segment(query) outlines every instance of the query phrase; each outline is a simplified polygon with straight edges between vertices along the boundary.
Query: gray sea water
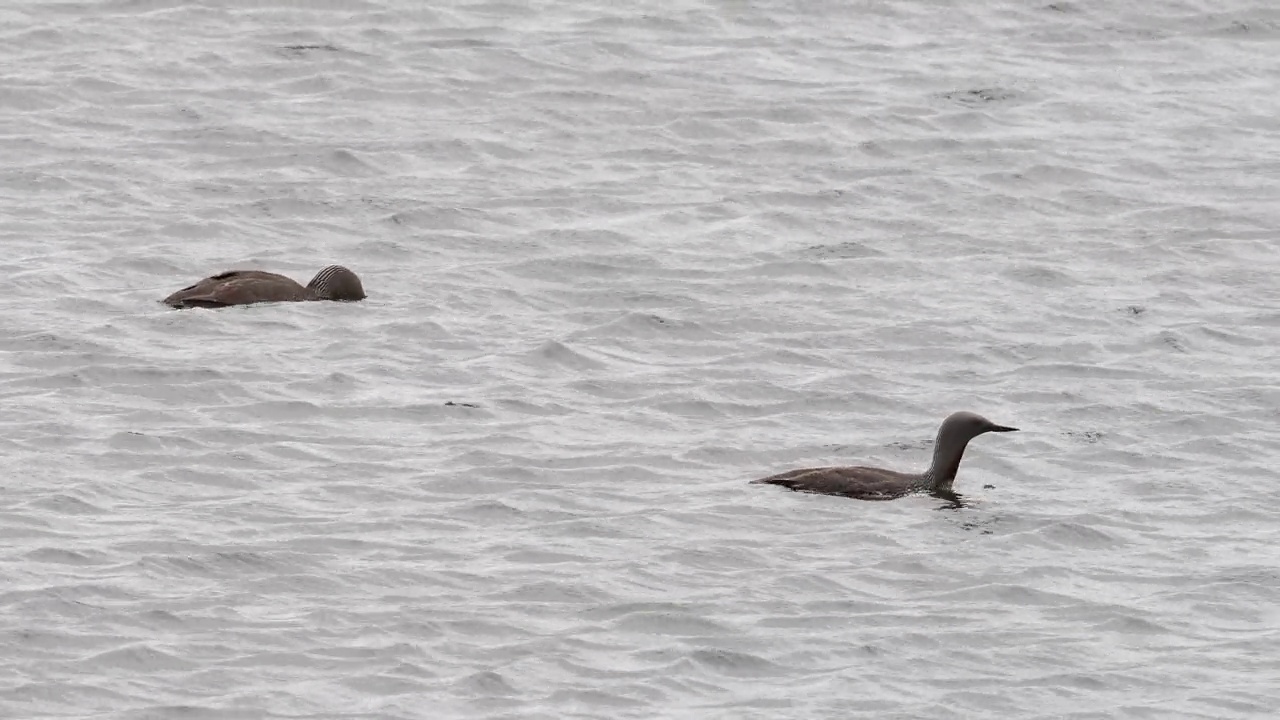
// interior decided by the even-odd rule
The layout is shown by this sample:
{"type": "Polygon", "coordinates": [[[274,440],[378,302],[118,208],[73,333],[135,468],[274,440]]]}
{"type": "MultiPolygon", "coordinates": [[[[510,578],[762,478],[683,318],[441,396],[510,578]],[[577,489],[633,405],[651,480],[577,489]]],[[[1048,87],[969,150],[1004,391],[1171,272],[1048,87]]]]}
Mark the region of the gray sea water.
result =
{"type": "Polygon", "coordinates": [[[1273,718],[1280,700],[1280,11],[1266,2],[777,2],[365,2],[118,1],[13,3],[0,10],[0,248],[0,718],[1273,718]],[[940,419],[962,408],[1023,430],[976,439],[956,480],[963,507],[925,496],[873,504],[746,483],[795,466],[848,463],[922,469],[940,419]],[[330,262],[361,274],[369,300],[176,312],[156,302],[173,290],[226,268],[260,268],[306,279],[330,262]]]}

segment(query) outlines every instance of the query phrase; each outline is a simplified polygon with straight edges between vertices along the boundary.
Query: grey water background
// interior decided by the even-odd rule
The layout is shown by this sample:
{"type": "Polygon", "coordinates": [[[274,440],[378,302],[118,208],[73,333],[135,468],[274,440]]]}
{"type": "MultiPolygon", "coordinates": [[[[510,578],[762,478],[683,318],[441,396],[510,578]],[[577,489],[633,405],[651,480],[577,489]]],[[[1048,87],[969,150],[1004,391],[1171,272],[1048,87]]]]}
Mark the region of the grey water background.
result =
{"type": "Polygon", "coordinates": [[[1266,2],[486,2],[38,2],[0,8],[0,248],[0,718],[1234,718],[1271,717],[1280,701],[1280,251],[1280,10],[1266,2]],[[860,462],[914,470],[926,464],[938,421],[962,408],[1023,429],[974,441],[956,483],[964,508],[926,496],[872,504],[746,484],[752,478],[804,465],[860,462]],[[326,263],[346,263],[364,278],[368,301],[172,312],[156,300],[200,277],[232,267],[263,268],[305,280],[326,263]]]}

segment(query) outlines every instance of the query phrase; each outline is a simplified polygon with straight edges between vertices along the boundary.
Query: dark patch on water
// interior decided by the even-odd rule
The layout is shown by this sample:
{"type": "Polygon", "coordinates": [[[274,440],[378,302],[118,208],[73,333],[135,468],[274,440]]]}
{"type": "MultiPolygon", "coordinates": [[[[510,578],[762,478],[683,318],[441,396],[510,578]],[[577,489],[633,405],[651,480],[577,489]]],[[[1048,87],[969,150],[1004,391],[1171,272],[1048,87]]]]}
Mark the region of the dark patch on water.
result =
{"type": "Polygon", "coordinates": [[[803,251],[804,255],[817,258],[829,259],[852,259],[879,256],[881,252],[855,241],[846,241],[835,244],[822,244],[810,246],[803,251]]]}
{"type": "Polygon", "coordinates": [[[932,498],[943,500],[945,503],[937,508],[939,510],[956,510],[968,508],[969,506],[962,495],[953,491],[942,491],[941,490],[928,493],[932,498]]]}
{"type": "Polygon", "coordinates": [[[1103,437],[1102,433],[1095,431],[1068,431],[1063,434],[1068,437],[1092,444],[1097,442],[1103,437]]]}
{"type": "Polygon", "coordinates": [[[331,44],[298,44],[281,46],[281,50],[296,56],[302,56],[314,52],[339,52],[340,48],[331,44]]]}
{"type": "Polygon", "coordinates": [[[980,88],[976,89],[950,92],[942,96],[947,99],[968,106],[978,106],[1012,99],[1018,96],[1014,90],[999,88],[980,88]]]}

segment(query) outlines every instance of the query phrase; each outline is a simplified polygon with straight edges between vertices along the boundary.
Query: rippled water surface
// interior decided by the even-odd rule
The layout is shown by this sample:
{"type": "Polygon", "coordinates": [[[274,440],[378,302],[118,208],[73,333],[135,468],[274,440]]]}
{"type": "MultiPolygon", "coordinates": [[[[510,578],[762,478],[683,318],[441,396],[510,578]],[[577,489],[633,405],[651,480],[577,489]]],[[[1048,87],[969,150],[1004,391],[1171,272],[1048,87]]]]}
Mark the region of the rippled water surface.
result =
{"type": "Polygon", "coordinates": [[[405,1],[191,3],[121,1],[24,3],[0,9],[0,242],[6,253],[0,317],[0,718],[1268,718],[1280,702],[1280,235],[1280,12],[1266,2],[668,2],[418,3],[405,1]],[[879,504],[795,493],[746,481],[798,466],[849,462],[921,469],[942,416],[966,408],[1023,431],[977,438],[958,476],[961,507],[924,495],[879,504]],[[305,280],[327,263],[345,263],[363,277],[369,300],[174,312],[156,300],[202,276],[230,268],[262,268],[305,280]]]}

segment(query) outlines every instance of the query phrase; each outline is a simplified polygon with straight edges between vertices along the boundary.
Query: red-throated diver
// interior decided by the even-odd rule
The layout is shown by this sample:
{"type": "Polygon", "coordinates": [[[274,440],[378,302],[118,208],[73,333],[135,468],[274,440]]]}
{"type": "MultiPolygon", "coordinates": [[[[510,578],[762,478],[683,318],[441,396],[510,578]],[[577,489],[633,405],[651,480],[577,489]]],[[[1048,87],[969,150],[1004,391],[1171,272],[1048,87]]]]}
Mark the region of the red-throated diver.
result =
{"type": "Polygon", "coordinates": [[[321,269],[305,287],[287,277],[278,274],[260,271],[240,270],[227,271],[204,279],[165,298],[163,302],[175,308],[207,307],[211,308],[267,302],[327,300],[344,301],[362,300],[366,297],[360,280],[353,272],[342,266],[332,265],[321,269]]]}
{"type": "Polygon", "coordinates": [[[998,425],[972,412],[956,412],[945,419],[938,430],[932,463],[924,473],[914,474],[861,466],[809,468],[795,470],[752,481],[753,484],[775,484],[797,491],[824,494],[838,495],[867,500],[888,500],[916,492],[951,493],[953,482],[966,446],[971,439],[986,432],[1011,432],[1019,429],[998,425]]]}

